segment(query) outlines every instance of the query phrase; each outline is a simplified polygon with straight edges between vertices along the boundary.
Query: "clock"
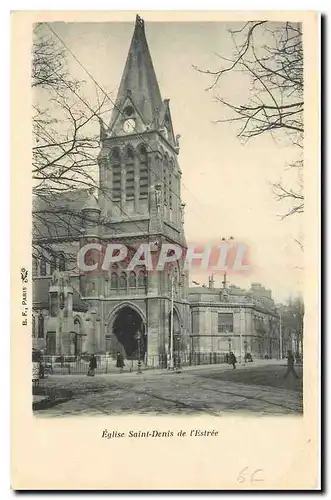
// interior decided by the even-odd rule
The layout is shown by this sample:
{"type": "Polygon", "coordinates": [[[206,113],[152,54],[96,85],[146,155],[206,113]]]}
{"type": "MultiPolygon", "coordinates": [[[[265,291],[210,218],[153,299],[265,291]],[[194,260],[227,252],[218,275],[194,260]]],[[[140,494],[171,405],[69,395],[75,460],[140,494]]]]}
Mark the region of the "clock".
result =
{"type": "Polygon", "coordinates": [[[125,120],[123,124],[123,131],[128,134],[129,133],[133,133],[135,130],[135,120],[131,118],[126,120],[125,120]]]}

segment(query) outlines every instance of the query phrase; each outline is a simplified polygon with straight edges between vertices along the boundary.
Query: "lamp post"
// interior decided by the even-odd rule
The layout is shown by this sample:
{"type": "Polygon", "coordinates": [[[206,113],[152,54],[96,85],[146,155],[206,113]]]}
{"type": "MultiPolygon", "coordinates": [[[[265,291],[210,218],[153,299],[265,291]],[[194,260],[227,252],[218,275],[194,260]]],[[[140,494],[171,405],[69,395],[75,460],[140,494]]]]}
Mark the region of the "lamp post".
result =
{"type": "Polygon", "coordinates": [[[173,333],[174,335],[173,321],[173,317],[174,297],[174,277],[172,272],[171,275],[171,301],[170,322],[170,369],[174,369],[173,348],[173,344],[174,338],[173,333]]]}
{"type": "MultiPolygon", "coordinates": [[[[171,279],[171,303],[170,308],[171,306],[170,315],[170,364],[169,368],[173,370],[174,368],[174,313],[174,279],[174,275],[173,270],[170,275],[171,279]]],[[[184,281],[185,277],[185,273],[181,273],[181,274],[178,280],[178,286],[181,287],[185,285],[184,281]]]]}
{"type": "Polygon", "coordinates": [[[282,311],[283,310],[279,309],[279,334],[280,352],[280,358],[282,361],[283,357],[283,343],[282,326],[282,311]]]}
{"type": "Polygon", "coordinates": [[[136,336],[137,341],[138,351],[138,367],[137,374],[141,374],[142,373],[141,366],[141,333],[139,329],[136,336]]]}
{"type": "Polygon", "coordinates": [[[242,358],[242,354],[243,348],[242,344],[243,324],[243,309],[240,309],[240,364],[242,364],[243,363],[242,358]]]}

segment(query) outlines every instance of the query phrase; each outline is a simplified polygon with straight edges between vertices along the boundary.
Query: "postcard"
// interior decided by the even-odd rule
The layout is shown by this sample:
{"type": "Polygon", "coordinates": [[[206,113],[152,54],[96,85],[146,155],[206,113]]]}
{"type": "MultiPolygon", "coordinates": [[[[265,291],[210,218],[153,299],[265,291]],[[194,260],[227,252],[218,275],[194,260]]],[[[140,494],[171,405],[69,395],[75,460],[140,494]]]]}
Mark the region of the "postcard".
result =
{"type": "Polygon", "coordinates": [[[319,406],[320,402],[319,259],[319,15],[313,12],[91,11],[38,11],[12,13],[12,204],[11,208],[12,388],[12,489],[25,490],[316,490],[320,488],[319,406]]]}

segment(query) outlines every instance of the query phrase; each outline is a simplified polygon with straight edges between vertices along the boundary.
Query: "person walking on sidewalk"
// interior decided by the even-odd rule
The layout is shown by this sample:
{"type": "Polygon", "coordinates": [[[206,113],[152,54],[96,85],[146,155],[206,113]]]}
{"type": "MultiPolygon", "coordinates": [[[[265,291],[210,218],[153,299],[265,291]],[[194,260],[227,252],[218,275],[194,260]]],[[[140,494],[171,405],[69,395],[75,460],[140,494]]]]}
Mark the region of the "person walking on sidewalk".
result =
{"type": "Polygon", "coordinates": [[[284,378],[287,378],[290,373],[291,373],[297,380],[298,376],[294,368],[294,357],[291,350],[289,350],[287,356],[287,370],[284,376],[284,378]]]}
{"type": "Polygon", "coordinates": [[[120,368],[120,373],[124,372],[123,371],[124,364],[124,360],[123,355],[119,352],[117,352],[117,356],[116,367],[119,368],[120,368]]]}
{"type": "Polygon", "coordinates": [[[236,365],[237,361],[235,354],[231,351],[229,355],[229,365],[230,363],[233,367],[233,369],[236,369],[236,365]]]}
{"type": "Polygon", "coordinates": [[[97,363],[96,358],[94,354],[92,354],[90,358],[88,373],[88,376],[93,376],[95,375],[95,371],[97,366],[97,363]]]}

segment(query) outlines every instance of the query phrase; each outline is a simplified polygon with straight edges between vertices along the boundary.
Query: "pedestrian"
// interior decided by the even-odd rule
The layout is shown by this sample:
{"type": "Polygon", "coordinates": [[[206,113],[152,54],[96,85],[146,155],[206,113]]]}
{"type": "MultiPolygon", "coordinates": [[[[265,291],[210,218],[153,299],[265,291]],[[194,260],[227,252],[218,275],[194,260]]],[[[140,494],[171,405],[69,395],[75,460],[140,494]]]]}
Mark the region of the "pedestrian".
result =
{"type": "Polygon", "coordinates": [[[33,348],[32,351],[32,381],[33,385],[39,385],[40,375],[41,355],[39,350],[33,348]]]}
{"type": "Polygon", "coordinates": [[[116,367],[119,368],[120,368],[120,373],[124,372],[123,371],[124,364],[124,360],[123,355],[119,352],[117,352],[117,356],[116,367]]]}
{"type": "Polygon", "coordinates": [[[291,373],[297,380],[298,376],[294,368],[294,357],[291,350],[289,350],[287,356],[287,370],[284,376],[284,378],[288,378],[286,377],[291,373]]]}
{"type": "Polygon", "coordinates": [[[229,365],[230,363],[233,367],[233,369],[236,369],[236,364],[237,362],[235,354],[231,351],[229,357],[229,365]]]}
{"type": "Polygon", "coordinates": [[[90,376],[94,376],[95,374],[95,370],[97,366],[97,363],[96,358],[94,354],[92,354],[90,358],[89,367],[87,375],[90,376]]]}
{"type": "Polygon", "coordinates": [[[64,366],[64,356],[62,355],[60,356],[60,360],[61,368],[65,367],[64,366]]]}

